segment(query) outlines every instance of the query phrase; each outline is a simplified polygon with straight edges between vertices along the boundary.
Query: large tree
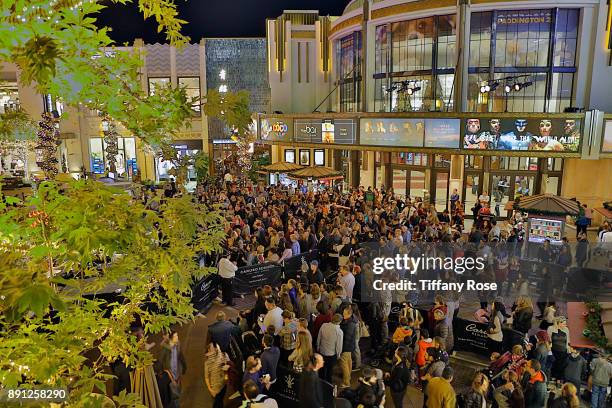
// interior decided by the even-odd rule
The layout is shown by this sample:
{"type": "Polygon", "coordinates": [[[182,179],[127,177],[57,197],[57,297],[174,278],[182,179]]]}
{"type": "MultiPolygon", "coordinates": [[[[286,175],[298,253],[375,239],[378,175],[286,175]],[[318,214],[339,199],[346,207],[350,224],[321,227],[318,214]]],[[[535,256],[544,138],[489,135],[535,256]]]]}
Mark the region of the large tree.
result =
{"type": "MultiPolygon", "coordinates": [[[[107,362],[119,359],[132,367],[147,364],[151,359],[131,333],[130,326],[139,320],[147,333],[157,333],[194,316],[189,296],[192,282],[209,270],[197,268],[195,254],[217,250],[224,235],[221,216],[216,212],[193,202],[188,196],[168,200],[162,204],[160,213],[152,211],[126,193],[92,181],[77,181],[69,183],[45,182],[22,204],[8,197],[0,201],[0,370],[0,383],[3,387],[28,386],[67,387],[71,390],[68,406],[81,407],[95,405],[98,401],[89,394],[103,388],[107,362]],[[120,288],[120,301],[111,304],[95,294],[120,288]]],[[[0,61],[17,62],[24,84],[35,84],[40,93],[60,96],[66,105],[102,111],[150,146],[164,146],[178,130],[189,124],[191,108],[184,89],[170,87],[158,89],[150,96],[142,89],[139,74],[142,58],[138,49],[114,48],[107,29],[96,27],[96,14],[104,7],[133,0],[0,0],[0,61]]],[[[179,46],[189,40],[180,34],[181,21],[172,0],[138,0],[143,16],[155,18],[171,44],[179,46]]],[[[12,134],[15,128],[11,121],[1,120],[1,134],[12,134]]]]}
{"type": "Polygon", "coordinates": [[[16,207],[8,196],[8,204],[0,204],[0,355],[0,382],[3,387],[66,387],[71,391],[68,406],[83,407],[95,402],[90,393],[95,390],[104,390],[105,368],[109,361],[121,360],[133,368],[151,362],[151,355],[143,351],[129,329],[137,320],[147,333],[158,333],[193,318],[194,310],[190,302],[190,291],[195,279],[211,271],[193,262],[197,254],[217,251],[224,236],[222,216],[185,196],[162,202],[160,213],[152,211],[126,193],[93,181],[77,181],[64,184],[46,182],[40,185],[36,194],[16,207]],[[96,295],[111,292],[119,297],[115,303],[96,295]]]}

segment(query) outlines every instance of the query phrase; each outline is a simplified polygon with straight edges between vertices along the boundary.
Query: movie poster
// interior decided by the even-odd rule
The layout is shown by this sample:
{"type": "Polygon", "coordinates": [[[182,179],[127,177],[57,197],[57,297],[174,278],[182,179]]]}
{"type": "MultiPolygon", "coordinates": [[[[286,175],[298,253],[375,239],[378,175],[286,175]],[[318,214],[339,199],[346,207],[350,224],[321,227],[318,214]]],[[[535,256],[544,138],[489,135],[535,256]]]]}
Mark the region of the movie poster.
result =
{"type": "Polygon", "coordinates": [[[460,142],[460,119],[425,119],[425,147],[440,148],[459,148],[460,142]]]}
{"type": "Polygon", "coordinates": [[[579,119],[552,119],[544,118],[540,119],[522,118],[509,119],[493,118],[483,118],[473,117],[465,120],[463,148],[470,149],[534,151],[577,152],[580,144],[581,134],[579,119]]]}
{"type": "Polygon", "coordinates": [[[268,141],[291,141],[293,131],[293,127],[291,121],[286,121],[281,119],[273,118],[262,118],[260,122],[261,124],[261,140],[268,141]]]}
{"type": "Polygon", "coordinates": [[[424,137],[424,119],[418,119],[367,118],[366,118],[360,120],[361,131],[360,138],[360,145],[385,146],[423,147],[424,137]]]}

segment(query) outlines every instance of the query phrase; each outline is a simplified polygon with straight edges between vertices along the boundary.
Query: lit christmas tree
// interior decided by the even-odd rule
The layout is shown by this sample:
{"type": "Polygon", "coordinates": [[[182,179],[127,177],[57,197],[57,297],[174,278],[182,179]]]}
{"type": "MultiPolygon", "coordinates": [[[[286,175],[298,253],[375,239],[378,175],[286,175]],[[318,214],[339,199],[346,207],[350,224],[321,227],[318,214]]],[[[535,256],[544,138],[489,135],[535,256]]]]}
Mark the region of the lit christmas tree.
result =
{"type": "Polygon", "coordinates": [[[118,154],[118,135],[115,123],[112,120],[108,115],[105,115],[103,119],[106,123],[106,128],[104,132],[104,139],[106,146],[106,159],[109,167],[109,171],[116,176],[116,165],[117,161],[116,157],[118,154]]]}
{"type": "Polygon", "coordinates": [[[57,148],[59,143],[59,132],[55,125],[55,121],[51,114],[47,112],[42,114],[42,119],[39,123],[39,129],[37,133],[38,139],[37,149],[41,152],[37,162],[38,165],[48,179],[54,179],[58,172],[57,148]]]}

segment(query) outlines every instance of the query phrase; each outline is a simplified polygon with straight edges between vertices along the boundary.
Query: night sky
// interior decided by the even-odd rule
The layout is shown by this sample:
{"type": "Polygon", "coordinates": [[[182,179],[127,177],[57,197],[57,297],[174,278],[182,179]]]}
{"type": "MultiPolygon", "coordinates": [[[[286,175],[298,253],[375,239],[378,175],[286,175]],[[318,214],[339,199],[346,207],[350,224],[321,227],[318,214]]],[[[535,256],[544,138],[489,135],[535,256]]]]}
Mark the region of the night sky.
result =
{"type": "MultiPolygon", "coordinates": [[[[188,0],[175,0],[180,13],[179,17],[189,22],[183,28],[183,34],[190,36],[192,43],[198,42],[203,37],[265,37],[265,18],[276,18],[285,10],[319,10],[320,15],[340,16],[349,0],[188,0]]],[[[137,7],[138,0],[133,0],[133,4],[124,6],[120,5],[112,5],[103,11],[98,17],[99,25],[112,27],[111,38],[119,44],[127,42],[132,43],[135,38],[143,38],[145,43],[166,42],[164,33],[157,34],[156,24],[153,19],[144,20],[137,7]]]]}

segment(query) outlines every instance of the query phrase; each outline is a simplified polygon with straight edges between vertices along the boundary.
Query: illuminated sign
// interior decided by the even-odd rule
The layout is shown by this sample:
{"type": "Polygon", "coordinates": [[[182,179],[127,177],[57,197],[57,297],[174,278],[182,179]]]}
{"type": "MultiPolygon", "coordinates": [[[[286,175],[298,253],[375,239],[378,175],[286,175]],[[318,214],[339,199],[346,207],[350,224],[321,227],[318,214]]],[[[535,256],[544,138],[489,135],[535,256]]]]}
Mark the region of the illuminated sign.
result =
{"type": "Polygon", "coordinates": [[[459,119],[425,119],[425,147],[440,148],[459,148],[460,142],[461,123],[459,119]]]}
{"type": "Polygon", "coordinates": [[[365,118],[360,120],[360,145],[385,146],[423,147],[424,133],[424,119],[385,118],[365,118]]]}
{"type": "Polygon", "coordinates": [[[291,122],[276,118],[262,118],[260,124],[261,122],[261,140],[268,141],[283,141],[287,142],[291,141],[292,135],[292,130],[291,122]]]}
{"type": "Polygon", "coordinates": [[[297,119],[294,122],[295,142],[302,143],[324,143],[347,144],[355,144],[355,121],[352,119],[297,119]]]}
{"type": "Polygon", "coordinates": [[[534,151],[577,152],[580,144],[581,134],[581,119],[561,119],[553,118],[531,119],[518,117],[514,119],[488,118],[471,117],[464,120],[464,126],[463,149],[497,150],[534,151]]]}

